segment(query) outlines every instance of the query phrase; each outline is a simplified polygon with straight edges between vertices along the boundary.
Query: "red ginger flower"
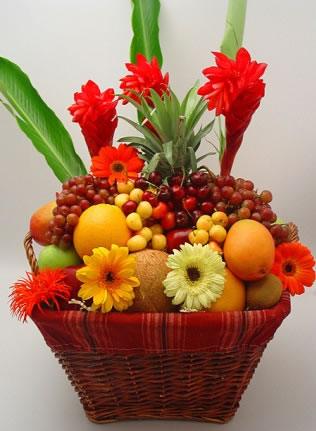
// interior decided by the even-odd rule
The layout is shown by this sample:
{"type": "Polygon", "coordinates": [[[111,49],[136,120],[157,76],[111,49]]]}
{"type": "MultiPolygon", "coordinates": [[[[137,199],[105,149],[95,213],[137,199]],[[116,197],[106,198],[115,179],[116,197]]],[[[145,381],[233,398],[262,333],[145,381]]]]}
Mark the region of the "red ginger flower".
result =
{"type": "Polygon", "coordinates": [[[315,272],[313,268],[315,264],[315,261],[311,253],[308,248],[300,243],[294,242],[289,243],[282,243],[276,248],[275,257],[275,261],[271,272],[280,278],[283,284],[283,288],[292,294],[290,295],[301,294],[305,291],[304,286],[311,287],[315,280],[315,272]]]}
{"type": "Polygon", "coordinates": [[[104,177],[108,178],[111,185],[116,181],[114,180],[125,182],[130,178],[137,178],[144,165],[144,161],[138,156],[138,151],[134,148],[125,144],[120,144],[118,148],[112,147],[105,147],[101,148],[99,155],[92,158],[92,162],[91,171],[94,176],[99,177],[104,177]]]}
{"type": "Polygon", "coordinates": [[[229,175],[232,167],[235,156],[242,142],[244,134],[254,113],[260,105],[261,98],[264,96],[265,84],[261,78],[267,66],[265,63],[259,63],[252,61],[249,52],[244,48],[240,48],[236,56],[236,60],[232,60],[222,53],[214,52],[217,66],[210,67],[203,70],[203,74],[210,80],[198,90],[198,94],[203,95],[208,102],[208,110],[216,109],[216,115],[224,115],[226,128],[226,147],[221,162],[221,175],[229,175]]]}
{"type": "Polygon", "coordinates": [[[111,88],[101,92],[97,84],[90,80],[86,84],[82,86],[82,92],[75,92],[74,97],[76,103],[69,107],[68,109],[73,117],[73,122],[78,122],[87,144],[89,152],[91,156],[97,155],[101,147],[112,145],[113,137],[118,122],[117,118],[116,107],[118,101],[113,99],[115,98],[114,90],[111,88]]]}
{"type": "MultiPolygon", "coordinates": [[[[136,59],[136,64],[130,63],[126,63],[126,67],[130,74],[120,79],[121,82],[120,87],[125,95],[130,97],[137,101],[139,101],[138,97],[133,93],[136,92],[146,98],[148,103],[151,103],[150,98],[150,90],[153,89],[161,96],[166,92],[168,92],[169,74],[167,73],[163,76],[156,57],[152,58],[151,62],[147,61],[146,57],[141,54],[137,54],[136,59]]],[[[128,103],[124,99],[123,104],[128,103]]]]}
{"type": "Polygon", "coordinates": [[[12,291],[10,295],[10,306],[12,313],[16,315],[19,320],[26,321],[27,317],[31,316],[34,309],[37,308],[43,313],[43,306],[48,306],[55,305],[58,311],[60,308],[59,300],[66,301],[70,300],[71,287],[65,283],[65,273],[60,269],[46,269],[37,274],[28,272],[26,272],[26,277],[17,281],[12,287],[12,291]]]}

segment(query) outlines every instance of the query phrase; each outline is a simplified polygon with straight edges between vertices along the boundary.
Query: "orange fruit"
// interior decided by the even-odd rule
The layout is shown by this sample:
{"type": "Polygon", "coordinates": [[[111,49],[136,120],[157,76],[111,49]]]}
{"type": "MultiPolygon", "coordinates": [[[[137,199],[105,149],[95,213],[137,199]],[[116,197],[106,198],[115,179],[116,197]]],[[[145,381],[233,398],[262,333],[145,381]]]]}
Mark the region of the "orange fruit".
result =
{"type": "Polygon", "coordinates": [[[257,221],[246,219],[235,222],[228,232],[224,245],[224,257],[228,268],[240,279],[248,281],[257,280],[262,278],[269,273],[273,264],[274,260],[275,247],[273,238],[267,228],[257,221]]]}
{"type": "Polygon", "coordinates": [[[131,233],[126,224],[126,218],[121,209],[116,206],[107,204],[98,204],[90,207],[81,214],[79,221],[74,231],[73,238],[74,247],[79,256],[82,257],[85,255],[91,255],[93,248],[102,247],[111,248],[112,243],[121,246],[126,246],[128,241],[131,236],[131,233]]]}
{"type": "Polygon", "coordinates": [[[34,240],[38,243],[42,245],[49,245],[50,243],[46,236],[46,231],[47,233],[49,227],[49,223],[53,218],[53,210],[56,206],[56,201],[50,201],[35,211],[31,217],[30,222],[30,232],[34,240]]]}
{"type": "Polygon", "coordinates": [[[214,304],[213,302],[209,310],[210,311],[241,311],[245,309],[246,297],[246,289],[244,283],[233,274],[230,270],[226,268],[225,271],[225,279],[224,290],[222,295],[214,304]]]}

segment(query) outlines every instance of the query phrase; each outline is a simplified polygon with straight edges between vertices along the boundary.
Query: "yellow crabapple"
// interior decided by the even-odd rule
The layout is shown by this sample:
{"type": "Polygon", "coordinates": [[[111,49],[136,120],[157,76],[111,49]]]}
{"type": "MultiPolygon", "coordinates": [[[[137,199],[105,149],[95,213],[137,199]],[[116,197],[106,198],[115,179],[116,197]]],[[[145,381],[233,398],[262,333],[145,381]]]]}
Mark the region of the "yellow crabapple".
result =
{"type": "Polygon", "coordinates": [[[199,229],[203,229],[207,231],[209,231],[213,224],[213,222],[211,216],[207,215],[203,215],[199,217],[196,224],[196,228],[199,229]]]}
{"type": "Polygon", "coordinates": [[[225,240],[227,233],[225,229],[222,225],[218,224],[212,226],[209,232],[210,239],[217,242],[217,243],[221,243],[225,240]]]}
{"type": "Polygon", "coordinates": [[[125,193],[120,193],[115,197],[114,202],[115,205],[121,208],[129,199],[129,195],[125,193]]]}
{"type": "Polygon", "coordinates": [[[117,184],[117,189],[119,193],[124,193],[129,194],[134,188],[134,182],[130,180],[125,181],[127,182],[122,181],[118,181],[117,184]]]}
{"type": "Polygon", "coordinates": [[[138,231],[142,229],[143,228],[143,224],[140,215],[135,212],[131,212],[126,218],[126,223],[129,228],[134,231],[138,231]]]}
{"type": "Polygon", "coordinates": [[[202,229],[197,229],[190,232],[189,236],[189,240],[191,243],[192,244],[199,244],[206,245],[209,240],[209,235],[207,231],[202,229]]]}
{"type": "Polygon", "coordinates": [[[153,234],[151,229],[148,227],[143,227],[142,229],[137,232],[137,234],[138,234],[144,237],[148,243],[152,238],[153,234]]]}
{"type": "Polygon", "coordinates": [[[142,189],[138,188],[134,188],[130,193],[129,196],[130,200],[135,201],[133,202],[139,203],[141,201],[143,194],[144,193],[142,189]]]}
{"type": "Polygon", "coordinates": [[[158,234],[162,234],[163,232],[162,226],[159,224],[157,223],[151,226],[150,227],[151,230],[153,235],[158,234]]]}
{"type": "Polygon", "coordinates": [[[167,239],[165,235],[161,234],[154,234],[152,238],[152,248],[155,250],[163,250],[166,248],[167,244],[167,239]]]}
{"type": "Polygon", "coordinates": [[[150,217],[152,214],[153,209],[150,203],[146,201],[141,201],[138,205],[136,212],[139,214],[142,219],[146,219],[150,217]]]}
{"type": "Polygon", "coordinates": [[[213,213],[211,217],[214,224],[216,225],[220,225],[224,227],[226,227],[228,223],[228,219],[227,214],[221,211],[217,211],[213,213]]]}
{"type": "Polygon", "coordinates": [[[129,239],[127,243],[127,246],[130,252],[134,252],[142,250],[146,248],[147,244],[147,242],[145,238],[141,235],[137,234],[129,239]]]}

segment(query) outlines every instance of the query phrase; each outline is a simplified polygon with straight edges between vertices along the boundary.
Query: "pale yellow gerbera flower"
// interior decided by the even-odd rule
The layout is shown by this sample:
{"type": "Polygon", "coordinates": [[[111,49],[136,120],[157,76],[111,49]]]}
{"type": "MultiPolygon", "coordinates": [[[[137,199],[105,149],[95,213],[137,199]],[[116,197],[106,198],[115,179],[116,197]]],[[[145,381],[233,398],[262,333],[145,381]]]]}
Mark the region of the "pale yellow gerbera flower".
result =
{"type": "Polygon", "coordinates": [[[176,305],[182,304],[182,310],[192,311],[201,310],[210,307],[211,303],[216,301],[223,293],[225,278],[224,268],[225,264],[219,254],[212,250],[208,245],[204,246],[197,244],[192,245],[187,243],[180,246],[180,250],[174,250],[174,253],[168,257],[167,266],[171,269],[163,283],[165,287],[165,294],[169,297],[173,297],[172,303],[176,305]]]}
{"type": "Polygon", "coordinates": [[[77,295],[84,300],[94,299],[91,309],[94,311],[101,309],[102,313],[109,312],[113,308],[119,311],[125,310],[132,305],[134,297],[134,287],[139,286],[139,279],[135,276],[136,262],[135,257],[130,255],[127,247],[120,247],[116,245],[112,245],[111,250],[103,247],[94,248],[91,256],[84,256],[83,259],[86,266],[77,270],[76,277],[83,283],[77,295]]]}

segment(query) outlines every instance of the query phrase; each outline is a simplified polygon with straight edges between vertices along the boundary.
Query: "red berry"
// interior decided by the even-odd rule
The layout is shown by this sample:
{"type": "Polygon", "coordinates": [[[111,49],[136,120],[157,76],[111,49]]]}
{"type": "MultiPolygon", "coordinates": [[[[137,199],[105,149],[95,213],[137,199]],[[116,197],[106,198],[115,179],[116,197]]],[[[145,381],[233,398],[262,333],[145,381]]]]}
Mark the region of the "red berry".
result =
{"type": "Polygon", "coordinates": [[[186,194],[190,196],[195,196],[195,198],[198,194],[198,191],[194,186],[190,185],[186,187],[186,194]]]}
{"type": "Polygon", "coordinates": [[[178,200],[182,200],[183,199],[185,195],[184,188],[179,185],[173,185],[171,188],[174,199],[178,200]]]}
{"type": "Polygon", "coordinates": [[[253,182],[249,180],[245,180],[243,184],[243,188],[247,190],[251,190],[250,191],[254,189],[254,184],[253,182]]]}
{"type": "Polygon", "coordinates": [[[251,211],[253,211],[255,207],[255,204],[253,200],[252,200],[247,199],[242,202],[242,207],[250,208],[248,209],[251,211]]]}
{"type": "Polygon", "coordinates": [[[223,176],[218,176],[216,179],[216,185],[220,187],[221,189],[225,184],[225,177],[223,176]]]}
{"type": "Polygon", "coordinates": [[[229,175],[228,175],[224,177],[224,185],[227,186],[234,187],[236,183],[235,178],[233,176],[229,175]]]}
{"type": "Polygon", "coordinates": [[[221,191],[222,195],[225,199],[230,199],[234,192],[234,191],[233,187],[229,186],[224,186],[221,191]]]}
{"type": "Polygon", "coordinates": [[[220,201],[220,202],[217,203],[215,207],[217,211],[225,212],[226,208],[226,206],[225,202],[220,201]]]}
{"type": "Polygon", "coordinates": [[[270,221],[273,217],[274,213],[273,212],[270,208],[263,208],[261,212],[261,216],[263,221],[270,221]]]}
{"type": "Polygon", "coordinates": [[[271,191],[265,190],[261,192],[260,197],[261,201],[265,203],[268,203],[272,201],[272,193],[270,192],[271,191]]]}
{"type": "Polygon", "coordinates": [[[163,202],[159,202],[157,206],[153,209],[152,216],[155,219],[161,219],[167,214],[168,210],[168,206],[167,204],[163,202]]]}
{"type": "Polygon", "coordinates": [[[157,186],[160,186],[162,182],[162,176],[159,172],[155,171],[151,173],[148,178],[149,182],[157,186]]]}
{"type": "Polygon", "coordinates": [[[183,201],[183,207],[188,211],[194,211],[192,210],[196,209],[197,203],[197,199],[193,196],[192,196],[185,198],[183,201]]]}
{"type": "Polygon", "coordinates": [[[153,206],[151,207],[156,207],[158,204],[158,200],[157,196],[153,193],[147,190],[147,191],[144,192],[142,198],[143,201],[147,201],[153,206]]]}
{"type": "Polygon", "coordinates": [[[139,188],[143,190],[146,190],[148,187],[148,183],[146,179],[141,177],[141,178],[136,179],[135,184],[135,188],[139,188]]]}
{"type": "Polygon", "coordinates": [[[165,185],[162,185],[160,188],[159,194],[158,195],[158,199],[164,202],[168,202],[171,198],[171,193],[169,187],[165,185]]]}
{"type": "Polygon", "coordinates": [[[228,225],[230,226],[232,225],[239,220],[239,218],[237,214],[236,213],[232,213],[228,215],[228,225]]]}
{"type": "Polygon", "coordinates": [[[176,225],[179,227],[188,227],[189,223],[189,218],[186,212],[184,211],[177,211],[176,214],[176,225]]]}
{"type": "Polygon", "coordinates": [[[199,186],[199,187],[203,186],[207,184],[209,179],[209,175],[205,172],[193,172],[190,177],[191,181],[194,186],[199,186]]]}
{"type": "Polygon", "coordinates": [[[204,215],[205,214],[209,214],[209,215],[213,213],[214,209],[214,205],[213,203],[209,201],[204,201],[206,202],[202,202],[200,208],[204,215]]]}
{"type": "Polygon", "coordinates": [[[169,211],[169,213],[168,211],[162,219],[161,224],[161,225],[164,230],[170,230],[174,228],[176,224],[175,213],[171,211],[169,211]]]}
{"type": "Polygon", "coordinates": [[[136,211],[138,204],[135,202],[131,200],[129,200],[123,204],[122,209],[125,215],[127,215],[131,213],[136,211]]]}
{"type": "Polygon", "coordinates": [[[260,213],[258,212],[253,212],[250,218],[253,220],[260,222],[261,222],[262,219],[260,213]]]}
{"type": "Polygon", "coordinates": [[[239,205],[242,201],[243,200],[242,196],[240,192],[235,191],[232,195],[230,199],[230,203],[233,205],[239,205]]]}
{"type": "Polygon", "coordinates": [[[220,201],[222,199],[222,195],[221,195],[220,191],[213,191],[211,195],[212,202],[216,203],[220,201]]]}
{"type": "Polygon", "coordinates": [[[193,219],[193,222],[196,223],[199,217],[203,215],[203,211],[198,209],[197,209],[193,211],[191,215],[193,219]]]}
{"type": "Polygon", "coordinates": [[[250,212],[249,208],[245,207],[243,207],[238,210],[238,215],[240,219],[247,219],[251,216],[251,212],[250,212]]]}
{"type": "Polygon", "coordinates": [[[202,200],[204,200],[210,196],[211,192],[210,186],[206,185],[198,189],[198,198],[202,200]]]}
{"type": "Polygon", "coordinates": [[[175,175],[173,176],[168,178],[168,181],[169,185],[173,186],[176,185],[181,185],[183,182],[183,175],[175,175]]]}

